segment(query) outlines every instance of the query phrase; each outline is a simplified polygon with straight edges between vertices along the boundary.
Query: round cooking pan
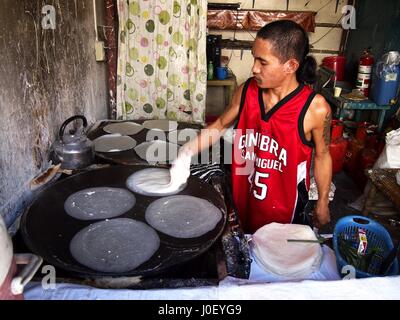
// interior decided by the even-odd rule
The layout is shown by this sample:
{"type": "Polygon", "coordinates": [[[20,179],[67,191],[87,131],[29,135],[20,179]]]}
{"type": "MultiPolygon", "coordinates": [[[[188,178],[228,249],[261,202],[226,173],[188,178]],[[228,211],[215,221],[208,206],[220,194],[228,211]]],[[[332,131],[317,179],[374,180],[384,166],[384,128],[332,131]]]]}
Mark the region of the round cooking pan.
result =
{"type": "MultiPolygon", "coordinates": [[[[150,276],[161,273],[167,269],[185,262],[205,252],[216,240],[222,233],[226,219],[226,208],[223,200],[211,185],[205,183],[196,177],[191,176],[185,189],[177,194],[190,195],[208,200],[221,210],[222,218],[218,223],[215,228],[202,236],[188,239],[175,238],[157,231],[160,238],[160,246],[157,252],[147,261],[133,270],[123,273],[107,273],[96,271],[82,265],[73,258],[69,249],[70,242],[76,233],[91,224],[105,219],[85,221],[76,219],[68,215],[64,209],[64,203],[70,195],[85,188],[96,187],[107,187],[126,188],[125,184],[128,177],[135,172],[151,166],[128,166],[118,165],[77,174],[62,180],[42,191],[36,200],[24,214],[21,220],[21,232],[27,246],[35,253],[42,257],[48,263],[82,277],[121,276],[150,276]]],[[[160,198],[140,195],[135,193],[136,203],[132,209],[117,218],[132,218],[146,223],[145,216],[145,211],[149,204],[160,198]]]]}

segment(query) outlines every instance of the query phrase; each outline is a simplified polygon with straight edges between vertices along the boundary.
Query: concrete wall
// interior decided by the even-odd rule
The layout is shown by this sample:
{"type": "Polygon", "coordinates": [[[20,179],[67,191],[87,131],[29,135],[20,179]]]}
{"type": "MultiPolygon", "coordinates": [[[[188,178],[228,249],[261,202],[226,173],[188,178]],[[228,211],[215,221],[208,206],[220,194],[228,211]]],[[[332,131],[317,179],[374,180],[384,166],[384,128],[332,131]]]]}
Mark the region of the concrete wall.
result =
{"type": "MultiPolygon", "coordinates": [[[[31,179],[48,166],[48,153],[61,123],[67,118],[75,114],[84,114],[90,123],[107,117],[106,65],[95,61],[94,48],[95,37],[92,0],[0,0],[0,7],[0,213],[9,225],[32,196],[28,186],[31,179]],[[56,30],[42,29],[42,8],[45,4],[54,6],[56,15],[56,30]]],[[[103,6],[103,0],[98,0],[98,6],[103,6]]]]}
{"type": "MultiPolygon", "coordinates": [[[[289,10],[296,11],[313,11],[317,12],[316,19],[316,23],[337,23],[341,17],[341,7],[347,4],[347,0],[340,0],[337,13],[335,11],[336,1],[322,0],[289,0],[289,10]]],[[[230,57],[230,61],[229,66],[236,76],[239,85],[244,82],[247,78],[252,76],[251,69],[253,62],[253,58],[250,50],[231,50],[223,49],[221,54],[230,57]]],[[[330,31],[330,27],[317,27],[314,33],[309,33],[310,42],[315,50],[339,50],[343,28],[334,28],[330,31]]],[[[212,113],[216,110],[220,111],[224,109],[224,101],[222,95],[222,90],[219,88],[211,88],[207,95],[207,109],[212,113]]],[[[286,1],[282,0],[271,0],[267,1],[261,0],[255,0],[255,4],[254,9],[265,10],[286,10],[286,1]]],[[[256,32],[236,31],[235,39],[242,40],[252,40],[256,37],[256,32]]],[[[233,3],[241,2],[241,9],[252,9],[253,0],[245,0],[241,1],[233,0],[228,1],[222,0],[214,0],[211,2],[226,3],[230,2],[233,3]]],[[[234,31],[210,30],[210,34],[222,34],[223,38],[234,38],[234,31]]],[[[333,54],[326,54],[316,53],[314,55],[319,65],[323,58],[333,54]]]]}

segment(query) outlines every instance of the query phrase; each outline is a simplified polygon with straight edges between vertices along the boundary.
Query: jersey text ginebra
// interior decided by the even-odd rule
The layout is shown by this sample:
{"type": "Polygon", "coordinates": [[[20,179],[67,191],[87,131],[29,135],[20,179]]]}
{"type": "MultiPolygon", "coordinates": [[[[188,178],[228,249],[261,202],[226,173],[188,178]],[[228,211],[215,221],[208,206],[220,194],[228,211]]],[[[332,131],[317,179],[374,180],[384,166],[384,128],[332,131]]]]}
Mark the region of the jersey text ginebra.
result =
{"type": "Polygon", "coordinates": [[[256,168],[257,167],[279,170],[282,173],[282,166],[287,166],[287,153],[285,149],[279,146],[278,142],[268,136],[257,133],[249,133],[251,134],[242,135],[239,140],[239,147],[242,151],[242,155],[245,160],[251,160],[255,161],[256,168]],[[253,145],[262,151],[268,152],[275,155],[278,159],[277,160],[269,159],[258,158],[255,152],[246,151],[246,149],[251,148],[253,145]]]}

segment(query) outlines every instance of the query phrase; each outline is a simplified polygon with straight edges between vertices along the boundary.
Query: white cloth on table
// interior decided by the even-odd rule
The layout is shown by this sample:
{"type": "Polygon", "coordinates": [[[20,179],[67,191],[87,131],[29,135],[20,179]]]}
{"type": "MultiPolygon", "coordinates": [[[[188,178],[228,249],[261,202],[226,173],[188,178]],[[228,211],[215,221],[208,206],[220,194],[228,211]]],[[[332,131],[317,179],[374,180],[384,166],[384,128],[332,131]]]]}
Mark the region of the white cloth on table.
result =
{"type": "MultiPolygon", "coordinates": [[[[230,299],[289,299],[298,297],[302,297],[306,298],[310,293],[307,288],[315,286],[309,284],[309,281],[303,281],[279,283],[286,280],[264,272],[253,259],[251,269],[250,278],[247,280],[228,277],[221,281],[219,286],[212,286],[192,288],[164,289],[137,290],[123,289],[101,289],[83,285],[62,283],[56,284],[56,289],[44,289],[40,283],[34,282],[28,284],[25,290],[25,299],[30,300],[105,300],[129,300],[134,299],[144,300],[148,299],[161,300],[207,300],[230,299]],[[274,281],[277,286],[272,288],[276,291],[276,296],[270,293],[270,287],[274,281]],[[296,283],[298,292],[295,294],[290,290],[296,283]],[[246,291],[250,293],[252,297],[247,297],[246,291]],[[279,284],[285,285],[281,291],[279,284]],[[304,292],[302,283],[305,283],[304,292]]],[[[325,283],[338,281],[326,281],[340,279],[336,269],[335,257],[333,251],[328,247],[323,245],[323,257],[320,270],[310,275],[308,279],[316,280],[315,288],[319,293],[320,297],[316,294],[312,297],[317,298],[329,297],[325,291],[325,283]]],[[[400,298],[400,276],[398,280],[399,291],[397,297],[400,298]]],[[[333,291],[332,296],[337,297],[338,293],[333,291]]],[[[333,287],[341,288],[338,284],[333,287]]],[[[339,281],[341,283],[346,281],[339,281]]]]}
{"type": "Polygon", "coordinates": [[[219,286],[219,298],[227,300],[400,300],[400,276],[393,276],[391,277],[378,277],[359,279],[329,281],[307,280],[296,282],[270,283],[262,283],[246,284],[240,286],[236,283],[222,281],[219,286]]]}
{"type": "Polygon", "coordinates": [[[134,290],[130,289],[101,289],[84,285],[63,283],[57,284],[55,289],[43,289],[40,283],[29,283],[25,290],[24,296],[26,300],[213,300],[218,299],[218,287],[214,286],[193,288],[165,289],[134,290]]]}
{"type": "Polygon", "coordinates": [[[308,280],[297,282],[271,283],[238,284],[230,281],[222,281],[219,286],[202,287],[198,288],[164,289],[141,290],[115,289],[99,289],[86,286],[70,284],[56,284],[56,290],[44,290],[40,283],[29,283],[25,291],[25,299],[30,300],[142,300],[150,299],[155,300],[258,300],[290,300],[294,299],[301,300],[318,300],[322,299],[337,300],[400,300],[400,275],[390,277],[378,277],[362,279],[329,281],[308,280]]]}
{"type": "Polygon", "coordinates": [[[324,244],[322,247],[323,255],[319,270],[313,273],[303,280],[289,280],[266,273],[253,258],[249,280],[227,277],[221,281],[218,286],[213,286],[190,288],[137,290],[127,289],[100,289],[83,285],[61,283],[57,284],[55,289],[44,289],[40,283],[30,282],[26,287],[24,295],[26,300],[147,300],[246,300],[290,300],[294,299],[301,300],[318,300],[322,299],[337,300],[383,300],[393,299],[400,300],[400,276],[384,277],[377,277],[362,279],[342,280],[337,270],[334,251],[324,244]]]}
{"type": "Polygon", "coordinates": [[[262,267],[258,265],[256,260],[251,252],[251,259],[252,259],[250,275],[248,280],[238,279],[231,277],[229,277],[223,280],[222,283],[233,282],[237,283],[241,283],[245,282],[246,284],[253,283],[259,283],[282,282],[290,282],[305,280],[340,280],[341,278],[337,270],[335,254],[334,251],[327,246],[323,244],[322,249],[323,253],[320,268],[316,271],[312,273],[308,276],[304,278],[295,280],[285,277],[275,275],[271,273],[266,272],[262,267]]]}

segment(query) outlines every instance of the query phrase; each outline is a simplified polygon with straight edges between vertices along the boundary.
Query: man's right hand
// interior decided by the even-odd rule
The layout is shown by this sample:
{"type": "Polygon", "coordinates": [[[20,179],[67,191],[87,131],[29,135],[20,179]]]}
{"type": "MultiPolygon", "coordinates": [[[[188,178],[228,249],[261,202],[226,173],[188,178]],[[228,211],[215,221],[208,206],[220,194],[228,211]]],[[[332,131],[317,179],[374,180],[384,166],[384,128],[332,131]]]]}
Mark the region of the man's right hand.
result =
{"type": "Polygon", "coordinates": [[[186,182],[190,175],[190,169],[191,159],[193,155],[192,151],[184,146],[180,150],[176,159],[172,163],[170,170],[170,174],[171,178],[170,184],[176,186],[180,186],[186,182]]]}

